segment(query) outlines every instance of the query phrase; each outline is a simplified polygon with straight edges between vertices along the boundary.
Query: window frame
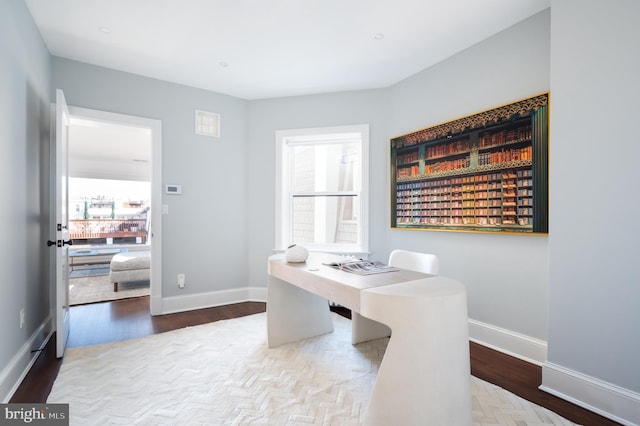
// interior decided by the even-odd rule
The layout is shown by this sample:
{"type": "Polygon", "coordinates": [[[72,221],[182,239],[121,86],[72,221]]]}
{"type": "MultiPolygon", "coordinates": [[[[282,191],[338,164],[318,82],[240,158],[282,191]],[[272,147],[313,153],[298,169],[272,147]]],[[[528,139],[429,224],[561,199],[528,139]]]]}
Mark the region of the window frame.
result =
{"type": "MultiPolygon", "coordinates": [[[[356,191],[360,212],[360,222],[358,228],[359,241],[357,245],[332,243],[324,244],[303,244],[309,251],[319,251],[335,253],[368,254],[369,248],[369,125],[365,124],[341,126],[277,130],[275,134],[276,149],[275,150],[276,184],[275,199],[276,203],[275,222],[275,234],[276,250],[281,251],[295,242],[291,240],[292,236],[293,202],[294,198],[290,190],[290,167],[288,146],[292,144],[307,144],[314,145],[314,141],[325,143],[333,139],[338,139],[348,134],[360,134],[361,154],[361,174],[360,191],[356,191]]],[[[346,191],[353,194],[355,191],[346,191]]]]}

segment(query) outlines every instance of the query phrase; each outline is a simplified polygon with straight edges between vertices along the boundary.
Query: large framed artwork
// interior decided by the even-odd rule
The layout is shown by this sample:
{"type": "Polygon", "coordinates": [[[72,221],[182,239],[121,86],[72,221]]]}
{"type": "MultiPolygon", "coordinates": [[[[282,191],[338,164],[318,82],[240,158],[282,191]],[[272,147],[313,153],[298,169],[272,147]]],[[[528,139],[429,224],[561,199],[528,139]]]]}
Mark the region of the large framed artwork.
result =
{"type": "Polygon", "coordinates": [[[521,233],[548,233],[548,93],[540,95],[424,129],[391,139],[391,228],[459,231],[521,233]]]}

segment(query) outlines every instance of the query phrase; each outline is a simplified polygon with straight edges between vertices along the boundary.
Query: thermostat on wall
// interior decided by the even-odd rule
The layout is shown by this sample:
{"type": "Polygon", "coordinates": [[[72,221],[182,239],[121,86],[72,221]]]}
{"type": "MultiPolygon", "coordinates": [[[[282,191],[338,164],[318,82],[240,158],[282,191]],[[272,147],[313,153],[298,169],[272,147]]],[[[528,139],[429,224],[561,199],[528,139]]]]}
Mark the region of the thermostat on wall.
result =
{"type": "Polygon", "coordinates": [[[181,194],[182,192],[182,187],[181,185],[167,184],[165,190],[166,193],[169,194],[181,194]]]}

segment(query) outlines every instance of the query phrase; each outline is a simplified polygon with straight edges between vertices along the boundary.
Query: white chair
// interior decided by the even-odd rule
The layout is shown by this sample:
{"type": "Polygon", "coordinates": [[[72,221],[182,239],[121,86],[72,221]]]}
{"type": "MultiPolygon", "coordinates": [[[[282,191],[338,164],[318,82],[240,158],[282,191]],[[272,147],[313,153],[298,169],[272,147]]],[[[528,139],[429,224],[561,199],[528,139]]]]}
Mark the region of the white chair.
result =
{"type": "Polygon", "coordinates": [[[409,251],[405,250],[395,250],[390,253],[388,264],[400,268],[436,275],[439,273],[439,259],[436,255],[409,251]]]}
{"type": "MultiPolygon", "coordinates": [[[[439,273],[439,259],[436,255],[402,250],[393,250],[390,255],[388,264],[399,268],[436,275],[439,273]]],[[[352,312],[352,324],[353,322],[352,343],[354,344],[391,335],[391,329],[386,325],[374,320],[367,318],[356,312],[352,312]]]]}

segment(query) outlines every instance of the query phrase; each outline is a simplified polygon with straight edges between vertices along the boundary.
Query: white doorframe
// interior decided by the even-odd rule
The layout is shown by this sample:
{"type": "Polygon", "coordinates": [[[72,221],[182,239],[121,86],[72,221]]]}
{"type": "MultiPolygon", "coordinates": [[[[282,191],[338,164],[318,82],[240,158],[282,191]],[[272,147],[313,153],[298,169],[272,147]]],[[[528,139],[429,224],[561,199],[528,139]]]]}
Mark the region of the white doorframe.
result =
{"type": "Polygon", "coordinates": [[[161,265],[162,257],[161,243],[162,215],[161,209],[162,203],[162,121],[141,117],[89,109],[79,107],[69,106],[70,115],[74,117],[115,124],[147,128],[151,130],[151,222],[150,227],[151,249],[150,311],[151,315],[162,315],[162,269],[161,265]]]}

